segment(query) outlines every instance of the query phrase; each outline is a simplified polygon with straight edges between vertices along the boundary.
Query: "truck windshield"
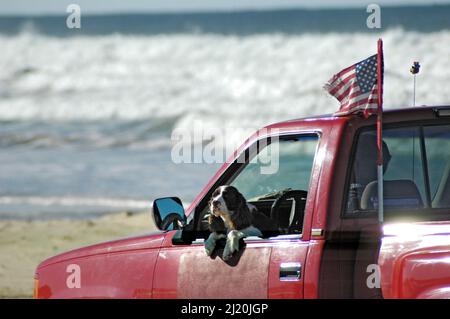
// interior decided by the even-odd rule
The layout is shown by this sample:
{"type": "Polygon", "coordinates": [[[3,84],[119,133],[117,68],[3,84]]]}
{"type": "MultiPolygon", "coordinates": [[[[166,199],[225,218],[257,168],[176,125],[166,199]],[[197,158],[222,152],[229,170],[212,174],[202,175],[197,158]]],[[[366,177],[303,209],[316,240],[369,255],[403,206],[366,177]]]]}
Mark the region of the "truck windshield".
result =
{"type": "Polygon", "coordinates": [[[271,193],[275,193],[286,189],[303,190],[308,190],[313,162],[316,151],[318,140],[318,135],[306,135],[308,136],[282,137],[263,148],[256,154],[251,155],[251,160],[236,174],[232,180],[231,185],[235,186],[248,200],[256,200],[260,197],[271,193]]]}
{"type": "MultiPolygon", "coordinates": [[[[383,134],[384,172],[384,205],[386,210],[415,210],[439,208],[450,208],[450,125],[414,126],[393,128],[385,128],[383,134]]],[[[348,215],[362,211],[378,209],[378,200],[376,176],[376,130],[366,130],[359,135],[351,174],[346,211],[348,215]]]]}

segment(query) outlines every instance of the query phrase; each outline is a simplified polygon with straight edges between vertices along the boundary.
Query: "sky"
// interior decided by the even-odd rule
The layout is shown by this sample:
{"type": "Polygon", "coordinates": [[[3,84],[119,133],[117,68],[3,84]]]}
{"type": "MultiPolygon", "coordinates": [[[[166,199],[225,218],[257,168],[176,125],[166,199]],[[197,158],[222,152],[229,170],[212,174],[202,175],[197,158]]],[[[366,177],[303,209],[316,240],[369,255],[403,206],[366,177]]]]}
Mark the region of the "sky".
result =
{"type": "Polygon", "coordinates": [[[363,7],[370,3],[375,3],[381,5],[416,5],[439,4],[443,3],[450,4],[450,0],[374,0],[370,1],[362,0],[318,0],[314,1],[308,0],[126,0],[128,1],[120,0],[1,0],[0,7],[0,15],[35,15],[46,14],[65,15],[67,6],[72,3],[79,4],[83,14],[127,13],[162,12],[188,12],[230,10],[259,9],[288,8],[302,7],[313,8],[333,7],[335,8],[354,7],[363,7]]]}

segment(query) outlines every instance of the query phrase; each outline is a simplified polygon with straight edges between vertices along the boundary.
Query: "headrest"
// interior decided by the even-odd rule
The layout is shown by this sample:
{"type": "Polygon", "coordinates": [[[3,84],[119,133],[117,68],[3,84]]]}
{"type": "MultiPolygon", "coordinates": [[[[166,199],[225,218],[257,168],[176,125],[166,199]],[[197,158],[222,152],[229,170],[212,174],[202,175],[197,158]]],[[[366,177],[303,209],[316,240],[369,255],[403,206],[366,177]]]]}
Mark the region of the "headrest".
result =
{"type": "MultiPolygon", "coordinates": [[[[383,193],[384,193],[384,208],[419,208],[423,207],[423,202],[419,191],[413,180],[393,180],[391,181],[384,181],[383,185],[384,187],[383,193]]],[[[378,184],[376,180],[367,185],[362,194],[361,201],[361,210],[378,209],[378,184]]]]}
{"type": "MultiPolygon", "coordinates": [[[[377,149],[377,140],[375,135],[367,134],[361,134],[358,140],[357,148],[355,156],[354,169],[355,178],[356,182],[364,186],[377,178],[377,162],[376,164],[378,154],[377,149]]],[[[383,140],[382,144],[383,154],[383,173],[386,171],[391,158],[391,154],[387,145],[383,140]]]]}

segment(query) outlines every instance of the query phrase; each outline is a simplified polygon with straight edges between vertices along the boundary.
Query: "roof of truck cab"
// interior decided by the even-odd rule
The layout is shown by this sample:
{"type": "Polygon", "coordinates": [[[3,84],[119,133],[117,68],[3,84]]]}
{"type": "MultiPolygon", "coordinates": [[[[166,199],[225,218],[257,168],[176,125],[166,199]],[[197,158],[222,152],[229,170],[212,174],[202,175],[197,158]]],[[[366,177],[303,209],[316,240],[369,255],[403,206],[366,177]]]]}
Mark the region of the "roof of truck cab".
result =
{"type": "MultiPolygon", "coordinates": [[[[446,109],[450,109],[450,105],[440,105],[436,106],[423,106],[409,107],[385,109],[383,111],[383,118],[387,120],[391,118],[394,119],[401,115],[402,120],[416,120],[421,118],[428,119],[431,117],[436,117],[435,110],[446,109]]],[[[365,120],[361,113],[352,114],[343,116],[337,116],[333,114],[326,114],[288,120],[275,123],[267,126],[266,128],[275,128],[290,127],[303,124],[307,122],[319,123],[323,124],[333,122],[346,122],[351,119],[360,118],[361,120],[365,120]]],[[[374,119],[376,116],[372,116],[374,119]]]]}

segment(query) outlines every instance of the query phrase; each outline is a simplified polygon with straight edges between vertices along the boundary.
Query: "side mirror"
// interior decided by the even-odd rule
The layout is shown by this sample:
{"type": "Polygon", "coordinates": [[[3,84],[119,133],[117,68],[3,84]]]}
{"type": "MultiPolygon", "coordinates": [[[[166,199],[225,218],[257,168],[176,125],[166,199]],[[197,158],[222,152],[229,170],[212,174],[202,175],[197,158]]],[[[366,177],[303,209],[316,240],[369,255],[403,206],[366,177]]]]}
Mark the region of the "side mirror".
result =
{"type": "Polygon", "coordinates": [[[153,205],[153,216],[155,224],[159,229],[164,231],[169,230],[181,229],[186,223],[186,218],[184,208],[181,201],[178,197],[167,197],[165,198],[161,198],[154,200],[153,205]]]}

